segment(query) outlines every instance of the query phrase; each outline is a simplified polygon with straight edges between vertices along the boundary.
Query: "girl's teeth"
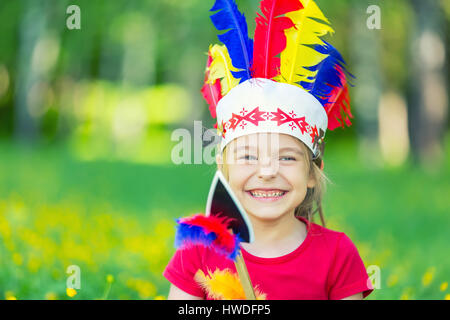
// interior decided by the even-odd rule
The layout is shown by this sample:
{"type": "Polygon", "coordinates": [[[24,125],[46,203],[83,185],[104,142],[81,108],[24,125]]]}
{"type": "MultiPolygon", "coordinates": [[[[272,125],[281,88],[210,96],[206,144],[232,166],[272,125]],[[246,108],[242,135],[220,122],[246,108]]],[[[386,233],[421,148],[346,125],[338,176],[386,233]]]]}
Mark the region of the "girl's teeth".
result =
{"type": "Polygon", "coordinates": [[[286,192],[277,192],[265,193],[255,192],[251,192],[251,194],[255,197],[276,197],[281,196],[286,192]]]}

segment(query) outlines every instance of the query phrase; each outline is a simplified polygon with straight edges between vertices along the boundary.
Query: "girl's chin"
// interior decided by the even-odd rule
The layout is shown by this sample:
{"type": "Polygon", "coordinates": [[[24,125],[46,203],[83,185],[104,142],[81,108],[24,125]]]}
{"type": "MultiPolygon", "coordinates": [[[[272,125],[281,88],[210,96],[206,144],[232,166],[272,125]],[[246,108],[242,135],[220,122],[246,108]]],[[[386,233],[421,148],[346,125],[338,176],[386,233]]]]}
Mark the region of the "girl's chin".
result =
{"type": "Polygon", "coordinates": [[[278,218],[282,216],[284,212],[288,212],[290,211],[288,206],[282,206],[272,207],[270,208],[266,206],[261,206],[249,205],[251,206],[246,206],[246,211],[249,215],[259,219],[274,219],[278,218]]]}

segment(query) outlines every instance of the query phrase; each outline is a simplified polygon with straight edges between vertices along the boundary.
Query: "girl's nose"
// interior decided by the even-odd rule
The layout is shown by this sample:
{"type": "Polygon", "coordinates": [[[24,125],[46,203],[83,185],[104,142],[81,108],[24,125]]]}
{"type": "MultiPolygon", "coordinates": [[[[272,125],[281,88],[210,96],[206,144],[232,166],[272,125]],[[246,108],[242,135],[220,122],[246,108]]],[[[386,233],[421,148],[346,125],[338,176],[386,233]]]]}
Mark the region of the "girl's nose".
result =
{"type": "Polygon", "coordinates": [[[258,164],[258,177],[260,178],[267,179],[272,178],[277,175],[278,167],[278,162],[273,160],[274,159],[266,158],[261,158],[258,164]]]}

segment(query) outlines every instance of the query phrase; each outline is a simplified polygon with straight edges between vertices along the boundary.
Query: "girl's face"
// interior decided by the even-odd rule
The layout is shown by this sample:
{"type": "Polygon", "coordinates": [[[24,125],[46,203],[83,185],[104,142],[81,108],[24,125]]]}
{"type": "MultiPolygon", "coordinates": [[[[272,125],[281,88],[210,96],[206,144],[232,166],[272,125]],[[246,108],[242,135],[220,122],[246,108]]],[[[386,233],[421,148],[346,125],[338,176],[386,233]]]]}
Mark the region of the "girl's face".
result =
{"type": "Polygon", "coordinates": [[[218,157],[218,161],[224,161],[227,166],[229,184],[246,211],[249,215],[262,220],[277,220],[286,214],[293,213],[295,209],[305,198],[307,189],[314,187],[314,180],[308,176],[308,165],[305,160],[307,149],[298,139],[289,135],[274,133],[257,133],[236,138],[227,146],[226,159],[218,157]]]}

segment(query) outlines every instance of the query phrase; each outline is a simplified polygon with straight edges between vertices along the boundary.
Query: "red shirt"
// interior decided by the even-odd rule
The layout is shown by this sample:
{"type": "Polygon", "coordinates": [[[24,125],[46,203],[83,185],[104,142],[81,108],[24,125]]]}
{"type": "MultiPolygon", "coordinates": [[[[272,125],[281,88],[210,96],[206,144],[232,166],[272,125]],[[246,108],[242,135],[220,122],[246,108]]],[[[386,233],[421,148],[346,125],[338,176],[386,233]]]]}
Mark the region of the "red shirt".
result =
{"type": "MultiPolygon", "coordinates": [[[[354,244],[345,233],[331,230],[314,223],[310,223],[303,217],[298,218],[307,224],[307,236],[297,249],[283,256],[272,258],[265,258],[254,256],[241,247],[242,255],[244,259],[253,285],[258,287],[266,296],[268,300],[308,300],[341,299],[362,292],[364,298],[372,292],[373,288],[362,260],[354,244]]],[[[200,269],[206,274],[210,270],[230,268],[233,272],[237,273],[233,262],[211,249],[201,245],[197,245],[177,250],[163,272],[164,276],[174,285],[187,293],[206,299],[210,299],[199,285],[193,279],[196,272],[200,269]]]]}

